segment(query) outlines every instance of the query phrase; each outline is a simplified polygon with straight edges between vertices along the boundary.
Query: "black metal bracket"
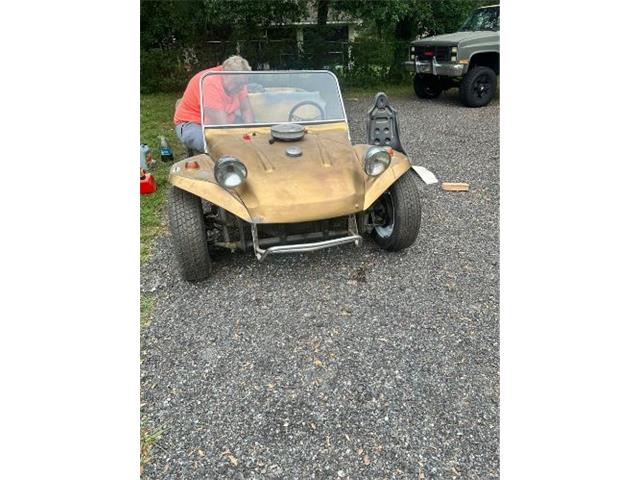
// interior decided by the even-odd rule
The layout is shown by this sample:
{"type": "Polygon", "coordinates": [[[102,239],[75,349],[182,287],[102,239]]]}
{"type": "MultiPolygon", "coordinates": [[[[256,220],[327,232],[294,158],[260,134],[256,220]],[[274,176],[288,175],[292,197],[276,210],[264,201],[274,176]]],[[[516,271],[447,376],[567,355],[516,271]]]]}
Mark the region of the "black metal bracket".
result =
{"type": "Polygon", "coordinates": [[[405,153],[404,149],[401,144],[397,116],[397,110],[390,105],[387,95],[383,92],[380,92],[375,95],[373,106],[368,110],[368,115],[366,123],[367,136],[367,142],[371,145],[389,146],[402,153],[405,153]]]}

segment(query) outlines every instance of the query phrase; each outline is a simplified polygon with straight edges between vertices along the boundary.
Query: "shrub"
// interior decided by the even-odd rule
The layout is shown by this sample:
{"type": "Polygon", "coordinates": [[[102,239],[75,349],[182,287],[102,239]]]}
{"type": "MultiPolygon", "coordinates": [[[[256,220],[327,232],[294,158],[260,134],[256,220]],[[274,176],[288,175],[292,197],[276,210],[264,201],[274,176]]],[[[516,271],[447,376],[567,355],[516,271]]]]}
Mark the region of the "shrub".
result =
{"type": "Polygon", "coordinates": [[[237,52],[246,58],[255,70],[263,69],[268,65],[270,69],[328,69],[336,73],[342,85],[365,87],[391,82],[397,83],[408,78],[402,67],[408,48],[408,42],[384,41],[371,37],[361,37],[353,42],[327,41],[316,41],[310,36],[305,41],[303,50],[299,50],[296,41],[245,40],[236,42],[219,42],[208,44],[206,48],[156,48],[141,50],[141,93],[174,92],[183,90],[192,76],[200,70],[220,64],[227,57],[237,52]]]}

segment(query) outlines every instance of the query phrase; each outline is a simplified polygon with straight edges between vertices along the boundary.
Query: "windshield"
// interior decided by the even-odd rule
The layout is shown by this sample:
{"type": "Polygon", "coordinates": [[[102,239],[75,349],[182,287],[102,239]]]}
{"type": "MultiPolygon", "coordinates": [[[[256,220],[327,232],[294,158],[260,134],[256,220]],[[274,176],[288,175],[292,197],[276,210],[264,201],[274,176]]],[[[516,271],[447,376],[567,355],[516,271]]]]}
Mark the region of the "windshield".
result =
{"type": "Polygon", "coordinates": [[[219,70],[207,72],[201,79],[201,103],[204,127],[252,125],[271,125],[290,122],[302,124],[325,123],[345,120],[345,113],[337,79],[332,73],[323,71],[293,71],[227,72],[219,70]]]}
{"type": "Polygon", "coordinates": [[[500,22],[499,7],[493,7],[489,8],[476,9],[469,18],[468,18],[460,29],[460,31],[487,31],[485,30],[497,31],[500,29],[499,20],[500,22]]]}

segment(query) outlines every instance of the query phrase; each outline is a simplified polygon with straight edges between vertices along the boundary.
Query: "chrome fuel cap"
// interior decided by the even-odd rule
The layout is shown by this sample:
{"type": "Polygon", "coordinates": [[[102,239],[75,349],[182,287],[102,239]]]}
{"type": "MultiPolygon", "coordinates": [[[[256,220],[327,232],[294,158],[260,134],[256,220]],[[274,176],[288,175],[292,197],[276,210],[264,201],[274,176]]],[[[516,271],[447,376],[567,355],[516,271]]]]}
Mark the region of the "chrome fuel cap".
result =
{"type": "Polygon", "coordinates": [[[302,150],[300,147],[296,146],[291,146],[286,149],[285,152],[288,156],[293,157],[298,157],[302,155],[302,150]]]}
{"type": "Polygon", "coordinates": [[[305,127],[301,125],[293,123],[289,123],[285,124],[278,124],[271,127],[271,131],[272,137],[278,140],[287,141],[294,141],[299,140],[303,138],[305,134],[305,127]]]}

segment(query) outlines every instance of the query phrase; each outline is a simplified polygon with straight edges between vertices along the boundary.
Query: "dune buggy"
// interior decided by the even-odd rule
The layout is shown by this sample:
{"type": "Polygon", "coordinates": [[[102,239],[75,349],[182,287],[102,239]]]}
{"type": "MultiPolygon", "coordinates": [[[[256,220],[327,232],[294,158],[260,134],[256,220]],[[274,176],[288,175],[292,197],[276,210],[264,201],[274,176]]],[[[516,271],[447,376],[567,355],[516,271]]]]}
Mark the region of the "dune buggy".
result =
{"type": "Polygon", "coordinates": [[[226,124],[207,117],[211,101],[201,87],[202,128],[207,152],[174,163],[170,171],[169,219],[173,242],[183,277],[190,281],[203,280],[212,274],[212,258],[219,247],[235,251],[253,250],[259,262],[274,254],[312,251],[345,244],[361,245],[364,234],[370,234],[380,247],[391,252],[411,246],[417,237],[421,221],[421,205],[416,180],[436,184],[435,176],[424,167],[412,166],[401,145],[395,111],[389,104],[386,94],[378,93],[367,119],[368,144],[352,144],[346,116],[337,78],[328,71],[286,71],[224,72],[204,73],[200,85],[207,75],[243,75],[254,118],[253,123],[246,123],[231,113],[226,124]]]}

